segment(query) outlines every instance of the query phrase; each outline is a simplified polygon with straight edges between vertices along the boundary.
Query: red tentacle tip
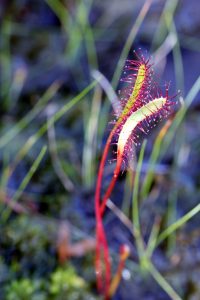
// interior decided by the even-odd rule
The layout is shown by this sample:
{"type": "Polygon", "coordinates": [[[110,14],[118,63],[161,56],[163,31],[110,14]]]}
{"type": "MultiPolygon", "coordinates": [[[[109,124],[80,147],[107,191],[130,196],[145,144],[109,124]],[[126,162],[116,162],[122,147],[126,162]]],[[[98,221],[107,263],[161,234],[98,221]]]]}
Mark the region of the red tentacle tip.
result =
{"type": "Polygon", "coordinates": [[[120,246],[120,260],[124,261],[129,257],[130,253],[130,247],[126,244],[124,244],[120,246]]]}

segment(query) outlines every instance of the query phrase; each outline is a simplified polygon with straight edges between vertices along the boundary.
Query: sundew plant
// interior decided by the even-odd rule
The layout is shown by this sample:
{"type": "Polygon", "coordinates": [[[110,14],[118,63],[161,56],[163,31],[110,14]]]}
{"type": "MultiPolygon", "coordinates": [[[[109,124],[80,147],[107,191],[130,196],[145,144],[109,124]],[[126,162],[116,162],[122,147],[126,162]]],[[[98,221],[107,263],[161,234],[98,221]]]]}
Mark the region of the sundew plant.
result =
{"type": "Polygon", "coordinates": [[[186,300],[200,299],[200,232],[199,228],[200,196],[200,141],[199,137],[200,127],[200,79],[198,66],[200,51],[198,10],[200,1],[160,0],[133,1],[67,0],[15,0],[0,2],[1,29],[0,40],[0,258],[0,300],[62,300],[96,300],[105,299],[142,300],[159,299],[186,300]]]}
{"type": "Polygon", "coordinates": [[[114,122],[114,126],[109,135],[105,146],[99,168],[96,187],[95,200],[96,226],[96,265],[97,285],[99,290],[105,295],[105,299],[109,299],[113,291],[111,280],[111,267],[109,249],[103,224],[103,218],[107,202],[117,181],[123,162],[126,164],[133,148],[139,144],[139,139],[140,133],[145,133],[147,136],[150,129],[156,126],[156,123],[166,118],[172,113],[175,102],[176,104],[175,96],[169,97],[167,84],[164,95],[155,82],[153,75],[153,67],[149,58],[145,58],[140,49],[138,55],[135,51],[136,60],[127,60],[124,69],[122,80],[126,85],[120,93],[120,103],[121,111],[114,122]],[[116,159],[116,164],[112,178],[106,190],[102,195],[102,185],[103,173],[110,146],[114,142],[117,148],[116,159]]]}

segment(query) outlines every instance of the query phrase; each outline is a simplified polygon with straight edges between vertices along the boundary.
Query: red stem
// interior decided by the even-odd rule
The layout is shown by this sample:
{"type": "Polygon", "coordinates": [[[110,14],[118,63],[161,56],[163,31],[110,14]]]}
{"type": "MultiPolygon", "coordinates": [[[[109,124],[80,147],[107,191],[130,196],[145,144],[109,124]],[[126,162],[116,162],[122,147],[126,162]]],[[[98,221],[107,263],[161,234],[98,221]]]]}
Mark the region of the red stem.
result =
{"type": "Polygon", "coordinates": [[[111,181],[104,195],[102,200],[100,209],[101,213],[102,216],[103,214],[104,213],[107,201],[110,196],[111,193],[114,187],[120,171],[122,162],[123,161],[122,159],[122,155],[120,154],[118,154],[117,161],[113,176],[111,181]]]}
{"type": "Polygon", "coordinates": [[[109,258],[109,251],[103,226],[101,210],[100,205],[100,194],[102,182],[104,168],[109,149],[111,142],[116,130],[115,126],[112,131],[111,131],[106,143],[100,164],[98,174],[96,187],[95,198],[95,203],[96,225],[96,240],[97,238],[96,247],[96,256],[95,263],[96,267],[97,285],[98,288],[101,292],[103,289],[103,274],[104,272],[105,274],[105,287],[104,294],[105,292],[105,297],[108,298],[108,294],[111,277],[111,268],[109,258]],[[105,269],[103,273],[101,264],[101,254],[103,254],[104,260],[104,265],[105,269]]]}
{"type": "Polygon", "coordinates": [[[118,154],[117,161],[113,176],[111,181],[103,198],[103,200],[101,203],[101,188],[103,176],[103,173],[110,145],[114,135],[117,129],[120,124],[117,124],[110,133],[105,146],[101,160],[99,168],[96,187],[95,198],[95,204],[96,226],[96,254],[95,263],[97,282],[97,287],[99,291],[104,293],[105,297],[105,300],[109,299],[109,290],[111,278],[111,268],[109,250],[104,229],[102,220],[104,211],[105,211],[106,203],[113,189],[120,171],[122,160],[122,155],[118,154]],[[102,266],[102,257],[104,262],[104,266],[102,266]],[[105,280],[103,279],[103,275],[105,275],[105,280]]]}

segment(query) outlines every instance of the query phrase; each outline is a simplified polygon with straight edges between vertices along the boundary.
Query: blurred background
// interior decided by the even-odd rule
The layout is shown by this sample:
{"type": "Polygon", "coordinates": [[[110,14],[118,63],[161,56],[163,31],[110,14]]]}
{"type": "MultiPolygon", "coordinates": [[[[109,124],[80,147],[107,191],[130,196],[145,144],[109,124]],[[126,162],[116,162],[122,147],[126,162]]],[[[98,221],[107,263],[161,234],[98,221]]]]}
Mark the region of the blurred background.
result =
{"type": "MultiPolygon", "coordinates": [[[[135,59],[133,51],[140,48],[146,57],[150,56],[154,66],[156,80],[165,91],[165,82],[170,82],[170,95],[178,94],[177,116],[166,126],[164,121],[149,134],[140,175],[140,183],[138,188],[139,214],[144,242],[148,242],[150,237],[156,241],[158,234],[196,207],[175,233],[174,229],[163,241],[150,244],[151,260],[156,268],[147,273],[138,260],[137,248],[131,228],[133,220],[131,216],[133,180],[133,170],[122,171],[104,218],[113,263],[113,275],[116,270],[119,248],[122,243],[128,245],[131,251],[118,288],[112,299],[133,300],[200,299],[200,221],[199,217],[200,181],[200,117],[200,80],[199,75],[200,63],[200,4],[198,0],[148,0],[144,1],[128,0],[42,0],[0,0],[0,20],[1,24],[0,49],[0,216],[0,300],[58,300],[101,299],[96,290],[94,263],[95,235],[94,198],[96,176],[101,155],[113,120],[113,110],[118,101],[119,81],[126,58],[135,59]],[[164,137],[160,132],[164,127],[164,137]],[[178,294],[171,293],[172,289],[178,294]]],[[[113,164],[108,162],[105,169],[105,188],[112,176],[113,164]]],[[[134,159],[138,158],[141,147],[137,147],[134,159]]],[[[110,159],[114,158],[111,148],[110,159]]]]}

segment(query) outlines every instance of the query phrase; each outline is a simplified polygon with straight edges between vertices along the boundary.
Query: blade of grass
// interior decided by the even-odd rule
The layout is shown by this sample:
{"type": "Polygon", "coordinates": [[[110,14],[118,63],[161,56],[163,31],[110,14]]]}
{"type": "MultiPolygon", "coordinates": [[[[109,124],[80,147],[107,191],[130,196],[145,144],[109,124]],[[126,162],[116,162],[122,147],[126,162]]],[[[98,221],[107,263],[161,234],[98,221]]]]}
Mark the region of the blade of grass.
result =
{"type": "Polygon", "coordinates": [[[142,145],[139,157],[138,162],[136,169],[136,173],[135,175],[133,188],[132,207],[132,219],[134,235],[136,240],[137,250],[140,261],[142,264],[142,259],[144,251],[144,243],[141,232],[139,216],[139,209],[138,205],[139,199],[138,200],[139,194],[139,181],[142,165],[143,160],[144,156],[145,149],[147,142],[145,139],[142,145]]]}
{"type": "Polygon", "coordinates": [[[99,85],[101,86],[109,100],[116,115],[119,116],[121,112],[122,108],[121,109],[121,104],[116,93],[115,92],[112,86],[105,76],[99,71],[97,70],[93,70],[92,73],[93,78],[98,81],[99,85]]]}
{"type": "Polygon", "coordinates": [[[57,147],[55,131],[54,124],[52,123],[50,127],[49,123],[50,115],[50,111],[48,111],[47,114],[47,121],[48,129],[47,134],[48,132],[49,149],[52,163],[54,170],[57,176],[60,180],[60,181],[66,190],[67,191],[71,192],[74,190],[74,186],[73,184],[63,169],[62,164],[59,158],[59,156],[57,152],[57,147]]]}
{"type": "Polygon", "coordinates": [[[197,205],[182,217],[180,218],[175,222],[165,229],[158,237],[156,245],[158,246],[161,242],[162,242],[175,231],[185,224],[187,222],[198,213],[200,212],[200,204],[197,205]]]}
{"type": "Polygon", "coordinates": [[[11,141],[25,128],[29,125],[32,121],[42,110],[45,106],[56,93],[58,90],[60,86],[60,83],[58,82],[54,82],[47,90],[44,95],[40,98],[34,108],[31,110],[18,122],[9,130],[3,135],[0,138],[0,148],[4,147],[7,144],[11,141]]]}
{"type": "Polygon", "coordinates": [[[122,210],[124,214],[128,217],[130,213],[131,198],[133,189],[133,185],[135,173],[135,171],[130,168],[129,167],[126,173],[125,183],[124,190],[124,194],[122,204],[122,210]]]}
{"type": "Polygon", "coordinates": [[[98,59],[96,51],[96,47],[94,38],[93,29],[90,24],[89,19],[89,15],[91,8],[93,0],[90,0],[86,2],[81,0],[77,9],[77,14],[76,19],[77,17],[77,22],[79,25],[81,29],[85,43],[87,52],[88,62],[89,67],[92,68],[98,69],[98,59]]]}
{"type": "Polygon", "coordinates": [[[11,84],[11,67],[10,46],[10,34],[12,30],[12,24],[11,20],[8,18],[2,22],[1,29],[1,47],[2,47],[0,55],[1,73],[1,87],[0,91],[2,100],[3,99],[2,105],[6,111],[7,110],[8,110],[10,106],[11,99],[9,98],[10,94],[9,92],[11,84]]]}
{"type": "Polygon", "coordinates": [[[69,63],[71,61],[76,57],[77,52],[79,49],[80,44],[82,40],[82,34],[80,29],[78,25],[72,17],[67,8],[61,1],[55,0],[45,0],[46,2],[58,18],[60,21],[65,34],[68,39],[68,42],[66,43],[65,54],[66,57],[69,63]],[[70,56],[70,61],[69,59],[70,56]]]}
{"type": "Polygon", "coordinates": [[[173,55],[175,71],[176,82],[177,88],[181,90],[182,94],[184,94],[184,73],[182,57],[180,46],[179,37],[177,33],[175,24],[173,20],[173,16],[178,3],[178,1],[175,1],[171,3],[169,2],[168,8],[163,12],[163,16],[165,24],[162,25],[166,26],[166,30],[173,36],[176,42],[173,47],[173,55]]]}
{"type": "MultiPolygon", "coordinates": [[[[121,110],[121,105],[119,100],[112,86],[102,73],[97,70],[93,70],[92,73],[93,78],[98,81],[99,85],[101,86],[105,93],[112,106],[114,111],[117,116],[121,110]]],[[[101,118],[101,122],[99,122],[98,135],[98,140],[102,142],[102,138],[105,131],[105,128],[108,123],[108,104],[106,101],[106,104],[102,105],[101,111],[102,109],[101,118]]]]}
{"type": "MultiPolygon", "coordinates": [[[[166,212],[166,218],[167,226],[169,225],[176,220],[176,213],[177,193],[177,188],[175,183],[172,188],[170,190],[168,204],[166,212]]],[[[181,135],[176,139],[175,144],[175,156],[173,162],[171,174],[171,183],[177,182],[176,181],[175,177],[176,178],[178,159],[180,148],[182,144],[182,138],[183,134],[179,134],[181,135]]],[[[146,249],[151,255],[156,247],[159,226],[156,227],[157,222],[155,222],[149,239],[147,248],[150,248],[150,250],[146,249]],[[154,232],[154,228],[156,232],[156,237],[153,231],[154,232]],[[151,237],[153,238],[153,242],[151,241],[151,237]]],[[[172,251],[172,249],[175,244],[176,238],[175,234],[171,234],[169,237],[167,247],[168,245],[168,253],[172,251]]],[[[167,132],[167,131],[166,127],[167,123],[161,130],[159,134],[165,131],[167,132]]],[[[165,135],[164,133],[163,136],[165,135]]]]}
{"type": "Polygon", "coordinates": [[[1,174],[0,179],[0,190],[4,191],[7,184],[7,179],[9,176],[9,168],[8,170],[7,166],[9,163],[9,158],[10,160],[9,154],[10,153],[6,150],[3,151],[2,160],[1,174]]]}
{"type": "Polygon", "coordinates": [[[98,128],[99,116],[101,105],[102,91],[100,87],[96,85],[96,87],[92,103],[92,105],[90,113],[88,117],[87,127],[86,129],[84,145],[83,151],[82,168],[82,176],[84,185],[89,188],[93,185],[95,178],[95,174],[96,170],[95,161],[96,152],[97,136],[98,128]]]}
{"type": "Polygon", "coordinates": [[[172,32],[170,32],[167,36],[166,38],[160,46],[156,50],[153,54],[152,61],[152,62],[154,65],[155,66],[159,66],[160,63],[165,60],[167,56],[172,50],[176,44],[177,43],[177,39],[176,35],[172,32]]]}
{"type": "Polygon", "coordinates": [[[171,33],[172,31],[176,38],[176,43],[173,48],[173,58],[175,71],[176,85],[178,90],[181,90],[182,95],[184,95],[184,72],[182,56],[180,46],[180,44],[177,32],[176,27],[174,22],[170,23],[168,23],[168,28],[171,33]]]}
{"type": "Polygon", "coordinates": [[[172,125],[168,132],[168,133],[163,141],[161,155],[162,157],[167,150],[177,130],[184,118],[192,102],[200,90],[200,76],[199,76],[186,96],[184,104],[177,113],[172,125]]]}
{"type": "Polygon", "coordinates": [[[157,25],[157,29],[155,32],[152,43],[152,48],[155,49],[158,45],[162,43],[165,38],[167,31],[166,24],[171,24],[173,19],[174,14],[177,7],[178,3],[179,0],[168,0],[166,2],[163,10],[159,21],[157,25]]]}
{"type": "MultiPolygon", "coordinates": [[[[98,82],[94,81],[89,85],[85,88],[85,89],[70,101],[67,103],[59,110],[49,119],[49,126],[50,126],[55,123],[66,113],[82,99],[94,88],[97,83],[98,82]]],[[[31,136],[17,154],[12,165],[11,169],[15,168],[18,163],[26,154],[33,146],[38,140],[40,138],[44,135],[48,127],[46,122],[36,133],[31,136]]]]}
{"type": "MultiPolygon", "coordinates": [[[[84,136],[84,141],[82,163],[82,174],[83,184],[88,188],[92,186],[95,176],[95,166],[94,157],[96,150],[97,129],[98,117],[100,106],[101,101],[99,101],[101,92],[98,86],[94,92],[93,100],[92,104],[92,108],[90,110],[91,103],[85,101],[83,104],[83,114],[84,136]],[[96,113],[96,118],[94,117],[96,113]]],[[[98,70],[98,60],[96,51],[96,47],[94,38],[93,29],[90,24],[89,17],[91,7],[93,0],[86,1],[80,1],[77,7],[75,21],[79,27],[81,32],[83,41],[85,45],[86,52],[88,63],[88,68],[90,73],[94,68],[98,70]]],[[[83,65],[82,73],[85,78],[85,68],[83,65]]],[[[76,78],[76,74],[74,77],[76,78]]]]}
{"type": "Polygon", "coordinates": [[[151,185],[152,185],[154,175],[154,171],[155,165],[159,157],[162,146],[163,140],[170,126],[171,126],[172,120],[168,120],[165,124],[161,129],[153,145],[153,147],[148,163],[149,166],[147,170],[141,191],[142,200],[143,199],[145,199],[149,193],[151,185]]]}
{"type": "Polygon", "coordinates": [[[151,231],[147,245],[146,249],[145,250],[146,256],[150,259],[156,246],[157,238],[159,233],[160,225],[160,218],[157,217],[155,220],[155,221],[151,230],[151,231]]]}
{"type": "Polygon", "coordinates": [[[126,59],[134,41],[139,30],[150,8],[152,1],[153,0],[146,0],[140,11],[140,12],[133,25],[125,43],[120,56],[112,81],[112,85],[114,89],[115,89],[119,80],[122,68],[124,64],[125,59],[126,59]]]}
{"type": "Polygon", "coordinates": [[[24,84],[27,78],[28,73],[27,68],[26,66],[22,65],[21,64],[14,72],[12,82],[10,88],[10,97],[12,100],[12,102],[10,106],[12,110],[17,104],[17,102],[19,99],[24,86],[24,84]]]}
{"type": "MultiPolygon", "coordinates": [[[[34,162],[26,175],[22,181],[18,189],[13,196],[10,202],[12,203],[16,203],[19,199],[23,193],[23,192],[27,186],[31,179],[34,174],[38,168],[40,163],[42,160],[46,152],[47,148],[46,146],[43,146],[38,156],[34,162]]],[[[5,222],[7,221],[9,217],[11,212],[11,208],[7,206],[7,207],[2,214],[1,219],[5,222]]]]}
{"type": "Polygon", "coordinates": [[[122,223],[123,224],[127,227],[129,231],[133,234],[133,225],[129,218],[113,203],[109,198],[106,204],[106,205],[114,214],[122,223]]]}
{"type": "MultiPolygon", "coordinates": [[[[170,226],[176,219],[176,214],[177,214],[176,210],[177,198],[178,192],[176,187],[175,187],[170,190],[170,191],[168,203],[167,212],[167,226],[170,226]]],[[[176,243],[176,235],[172,233],[168,238],[167,243],[167,253],[170,255],[175,247],[176,243]]]]}
{"type": "Polygon", "coordinates": [[[67,28],[68,20],[70,17],[70,16],[67,9],[66,8],[60,1],[56,0],[45,0],[45,1],[49,6],[60,21],[62,25],[65,30],[69,30],[68,26],[67,28]]]}
{"type": "MultiPolygon", "coordinates": [[[[98,61],[96,52],[96,48],[94,39],[93,30],[90,25],[89,19],[89,15],[92,4],[92,0],[86,1],[79,1],[78,3],[74,3],[74,14],[72,15],[66,4],[64,5],[58,1],[46,0],[49,5],[59,18],[62,24],[65,31],[65,34],[68,40],[68,45],[65,51],[68,59],[69,56],[73,58],[75,57],[80,47],[82,42],[84,42],[85,46],[89,69],[98,68],[98,61]]],[[[91,164],[92,157],[89,156],[88,147],[87,139],[85,138],[83,160],[87,158],[87,166],[82,167],[83,172],[82,173],[84,182],[87,186],[91,185],[91,182],[94,178],[92,169],[95,165],[91,164]]],[[[88,119],[90,119],[90,115],[89,113],[90,109],[90,104],[86,100],[83,104],[83,120],[85,136],[86,138],[88,131],[88,119]]],[[[77,73],[80,78],[80,70],[84,79],[85,77],[85,65],[80,64],[80,68],[71,68],[71,72],[75,80],[77,80],[77,73]]],[[[77,85],[80,85],[80,81],[81,80],[77,81],[77,85]]],[[[89,154],[92,154],[91,150],[89,154]]]]}
{"type": "Polygon", "coordinates": [[[174,290],[161,274],[154,266],[151,262],[149,265],[149,270],[151,274],[156,281],[162,288],[171,298],[171,299],[176,300],[182,300],[181,298],[174,290]]]}

